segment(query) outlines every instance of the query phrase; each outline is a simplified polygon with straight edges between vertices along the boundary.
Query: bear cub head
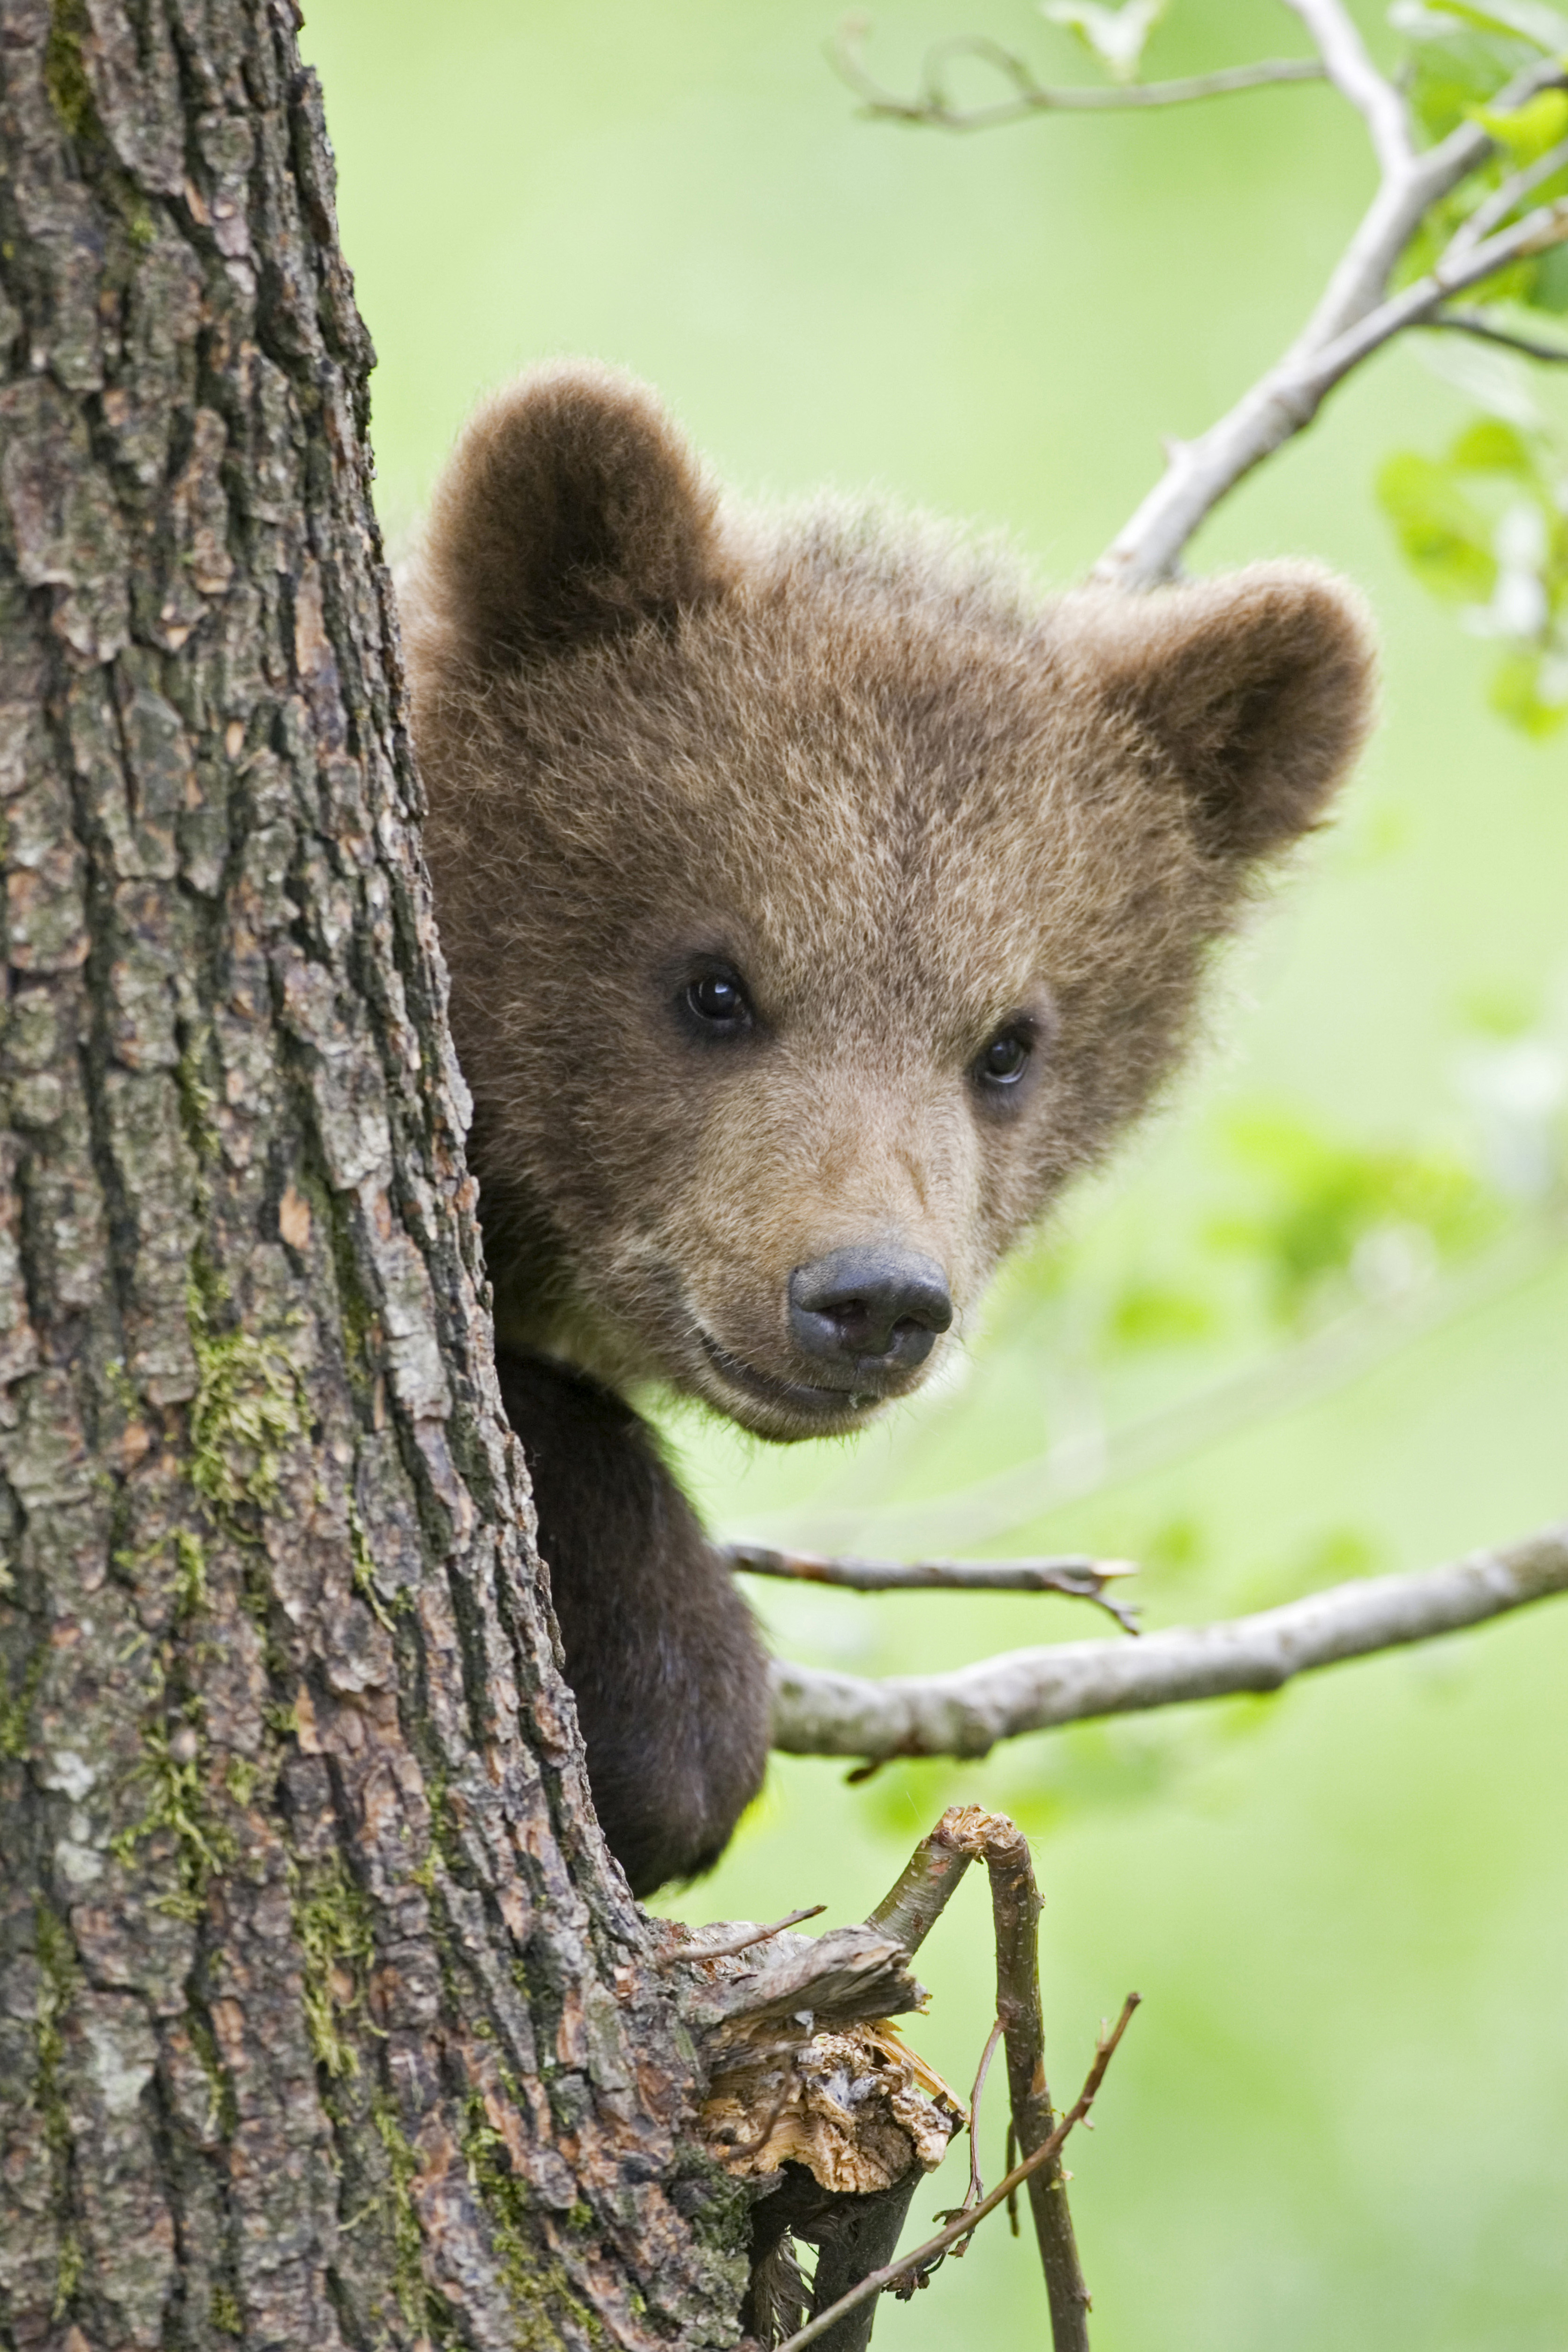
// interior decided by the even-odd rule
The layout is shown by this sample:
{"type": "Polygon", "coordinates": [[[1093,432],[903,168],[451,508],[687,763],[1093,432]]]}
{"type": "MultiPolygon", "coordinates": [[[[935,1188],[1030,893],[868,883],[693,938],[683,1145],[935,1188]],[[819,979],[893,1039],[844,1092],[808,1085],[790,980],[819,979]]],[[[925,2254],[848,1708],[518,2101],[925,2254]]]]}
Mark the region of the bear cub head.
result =
{"type": "Polygon", "coordinates": [[[1040,599],[1008,559],[932,526],[831,500],[777,514],[724,502],[649,393],[621,376],[576,364],[536,372],[479,410],[448,465],[404,598],[416,730],[431,803],[426,835],[461,1063],[475,1100],[470,1145],[502,1338],[571,1361],[614,1385],[657,1378],[774,1440],[847,1432],[921,1383],[964,1329],[999,1257],[1151,1099],[1188,1040],[1205,961],[1269,866],[1319,819],[1365,733],[1372,686],[1369,634],[1354,595],[1311,566],[1277,562],[1136,598],[1092,589],[1040,599]]]}

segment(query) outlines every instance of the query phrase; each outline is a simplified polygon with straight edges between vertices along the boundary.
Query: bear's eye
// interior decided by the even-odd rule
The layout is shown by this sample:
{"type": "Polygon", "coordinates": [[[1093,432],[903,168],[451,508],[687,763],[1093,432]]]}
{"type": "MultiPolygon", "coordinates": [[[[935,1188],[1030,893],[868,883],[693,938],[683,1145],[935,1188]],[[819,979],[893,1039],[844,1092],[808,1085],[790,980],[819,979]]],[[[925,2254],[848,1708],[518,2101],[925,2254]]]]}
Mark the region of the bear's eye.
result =
{"type": "Polygon", "coordinates": [[[734,1034],[751,1026],[751,1010],[743,983],[735,972],[722,970],[706,972],[691,981],[684,990],[683,1002],[687,1011],[707,1033],[718,1034],[734,1034]]]}
{"type": "Polygon", "coordinates": [[[974,1066],[975,1077],[987,1087],[1005,1088],[1016,1086],[1022,1077],[1030,1060],[1033,1038],[1025,1029],[1009,1025],[994,1036],[983,1050],[974,1066]]]}

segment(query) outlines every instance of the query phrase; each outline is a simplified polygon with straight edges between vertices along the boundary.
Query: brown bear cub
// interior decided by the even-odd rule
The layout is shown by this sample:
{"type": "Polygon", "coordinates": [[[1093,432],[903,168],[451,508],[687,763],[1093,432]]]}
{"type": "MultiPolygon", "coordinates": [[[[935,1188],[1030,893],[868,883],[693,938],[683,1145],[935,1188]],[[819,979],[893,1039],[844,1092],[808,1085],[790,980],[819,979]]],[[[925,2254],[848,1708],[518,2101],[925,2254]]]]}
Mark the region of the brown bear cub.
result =
{"type": "Polygon", "coordinates": [[[1319,820],[1364,734],[1371,694],[1369,636],[1354,597],[1315,569],[1276,563],[1135,599],[1092,590],[1040,600],[1007,560],[934,527],[831,500],[778,514],[726,504],[647,391],[601,369],[564,365],[533,374],[480,408],[445,471],[405,598],[416,735],[431,802],[427,835],[458,1055],[475,1100],[471,1139],[508,1411],[524,1444],[600,1820],[638,1893],[713,1864],[761,1780],[768,1742],[768,1673],[749,1614],[623,1391],[663,1381],[775,1441],[850,1432],[915,1389],[964,1334],[998,1259],[1152,1098],[1188,1039],[1205,962],[1269,865],[1319,820]]]}

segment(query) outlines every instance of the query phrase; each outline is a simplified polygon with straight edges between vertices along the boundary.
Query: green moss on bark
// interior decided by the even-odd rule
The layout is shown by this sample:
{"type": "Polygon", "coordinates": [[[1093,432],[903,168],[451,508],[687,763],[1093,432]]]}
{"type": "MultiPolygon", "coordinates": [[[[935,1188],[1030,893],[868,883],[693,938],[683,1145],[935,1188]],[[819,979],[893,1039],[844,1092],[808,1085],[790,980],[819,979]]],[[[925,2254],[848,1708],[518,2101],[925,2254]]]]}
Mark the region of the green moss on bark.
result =
{"type": "Polygon", "coordinates": [[[64,2316],[80,2283],[84,2259],[80,2232],[72,2209],[69,2186],[72,2136],[62,2079],[65,2051],[62,2021],[71,2004],[78,1970],[74,1947],[67,1927],[47,1902],[40,1900],[35,1909],[36,1948],[39,1973],[35,2033],[36,2066],[32,2099],[41,2120],[51,2163],[51,2190],[57,2242],[55,2318],[64,2316]]]}
{"type": "Polygon", "coordinates": [[[45,49],[44,79],[50,101],[69,136],[84,143],[102,142],[102,129],[82,55],[82,39],[90,28],[84,0],[53,0],[50,27],[45,49]]]}
{"type": "Polygon", "coordinates": [[[340,1853],[334,1853],[327,1863],[306,1867],[291,1862],[289,1868],[294,1932],[303,1958],[305,2021],[313,2053],[329,2077],[358,2072],[358,2052],[340,2029],[350,2017],[364,2021],[369,1976],[376,1953],[368,1899],[350,1875],[340,1853]]]}

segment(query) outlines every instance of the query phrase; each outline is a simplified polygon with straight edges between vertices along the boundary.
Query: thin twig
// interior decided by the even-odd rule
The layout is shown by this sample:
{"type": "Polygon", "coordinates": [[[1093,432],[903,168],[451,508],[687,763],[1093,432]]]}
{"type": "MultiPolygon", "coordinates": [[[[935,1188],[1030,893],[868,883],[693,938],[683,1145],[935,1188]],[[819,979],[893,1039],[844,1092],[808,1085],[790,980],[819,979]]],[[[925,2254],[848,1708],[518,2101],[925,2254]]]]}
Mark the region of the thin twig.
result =
{"type": "Polygon", "coordinates": [[[1003,2022],[999,2015],[994,2022],[984,2047],[968,2105],[967,2129],[969,2139],[969,2182],[963,2206],[937,2218],[950,2221],[978,2205],[985,2194],[980,2170],[978,2127],[981,2098],[991,2063],[1003,2033],[1003,2022]]]}
{"type": "Polygon", "coordinates": [[[1077,2100],[1041,2146],[1020,2161],[976,2209],[893,2263],[873,2272],[778,2347],[778,2352],[802,2352],[859,2304],[925,2269],[971,2231],[1039,2168],[1051,2161],[1074,2126],[1086,2117],[1100,2089],[1107,2066],[1142,1997],[1130,1993],[1113,2029],[1097,2043],[1095,2059],[1077,2100]]]}
{"type": "Polygon", "coordinates": [[[1424,328],[1457,331],[1516,352],[1535,361],[1550,364],[1568,364],[1568,345],[1553,345],[1497,325],[1486,311],[1466,308],[1441,310],[1421,323],[1424,328]]]}
{"type": "Polygon", "coordinates": [[[789,1752],[876,1759],[903,1756],[983,1757],[999,1740],[1064,1723],[1247,1692],[1272,1692],[1304,1671],[1451,1633],[1568,1590],[1568,1521],[1520,1543],[1429,1570],[1348,1583],[1243,1619],[1150,1633],[1135,1643],[1100,1642],[1012,1652],[946,1675],[872,1680],[775,1662],[773,1745],[789,1752]]]}
{"type": "MultiPolygon", "coordinates": [[[[915,1851],[895,1885],[870,1917],[869,1927],[899,1939],[911,1955],[936,1922],[972,1860],[984,1858],[989,1877],[997,1960],[996,2011],[1006,2051],[1011,2113],[1009,2136],[1027,2157],[1052,2132],[1055,2122],[1046,2074],[1038,1960],[1038,1923],[1041,1906],[1027,1839],[1009,1816],[970,1804],[949,1808],[915,1851]]],[[[1053,2352],[1087,2352],[1085,2316],[1089,2304],[1060,2165],[1053,2164],[1030,2178],[1030,2200],[1051,2311],[1053,2352]]],[[[977,2158],[971,2121],[971,2193],[977,2193],[977,2158]]]]}
{"type": "Polygon", "coordinates": [[[1110,1580],[1136,1573],[1134,1562],[1096,1559],[1082,1555],[991,1562],[939,1559],[909,1563],[776,1549],[737,1542],[725,1548],[731,1567],[738,1571],[785,1580],[811,1582],[861,1591],[936,1590],[1009,1591],[1050,1591],[1095,1603],[1108,1613],[1129,1633],[1137,1633],[1136,1611],[1106,1596],[1104,1587],[1110,1580]]]}
{"type": "Polygon", "coordinates": [[[1325,79],[1325,67],[1315,59],[1263,60],[1155,83],[1050,86],[1040,83],[1023,59],[986,37],[960,37],[934,46],[922,63],[919,95],[905,100],[877,82],[865,68],[861,52],[870,25],[862,17],[846,18],[827,52],[835,70],[862,101],[867,115],[958,131],[986,131],[1049,112],[1134,110],[1178,105],[1265,86],[1325,79]],[[977,59],[996,70],[1017,92],[1011,100],[988,107],[959,109],[948,102],[943,75],[948,61],[960,57],[977,59]]]}
{"type": "Polygon", "coordinates": [[[731,1942],[711,1946],[687,1942],[660,1955],[655,1962],[655,1967],[664,1968],[736,1956],[825,1911],[826,1904],[819,1904],[796,1910],[770,1925],[750,1930],[747,1934],[731,1942]]]}

